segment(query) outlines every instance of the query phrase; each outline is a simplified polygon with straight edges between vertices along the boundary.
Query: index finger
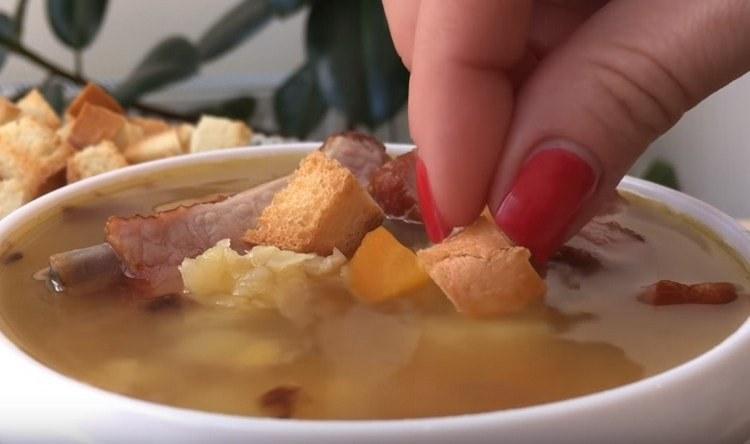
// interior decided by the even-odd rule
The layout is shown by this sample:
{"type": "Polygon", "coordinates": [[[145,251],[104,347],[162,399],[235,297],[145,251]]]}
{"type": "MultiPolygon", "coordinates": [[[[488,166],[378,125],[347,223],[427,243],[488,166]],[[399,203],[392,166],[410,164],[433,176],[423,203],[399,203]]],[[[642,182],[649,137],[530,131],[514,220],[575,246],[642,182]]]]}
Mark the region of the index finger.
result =
{"type": "Polygon", "coordinates": [[[420,163],[418,173],[423,218],[432,239],[439,241],[454,227],[468,225],[477,217],[485,205],[488,188],[507,133],[513,105],[513,89],[505,71],[524,55],[532,5],[530,0],[455,0],[433,1],[424,0],[420,3],[412,59],[412,75],[410,83],[409,117],[412,136],[418,147],[420,163]]]}

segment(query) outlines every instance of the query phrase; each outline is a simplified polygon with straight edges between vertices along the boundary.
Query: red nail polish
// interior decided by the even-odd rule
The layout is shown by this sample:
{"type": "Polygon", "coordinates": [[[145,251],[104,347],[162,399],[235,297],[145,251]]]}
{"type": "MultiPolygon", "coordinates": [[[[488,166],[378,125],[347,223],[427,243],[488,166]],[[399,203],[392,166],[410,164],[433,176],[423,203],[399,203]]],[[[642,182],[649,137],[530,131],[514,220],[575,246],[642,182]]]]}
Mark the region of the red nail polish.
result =
{"type": "Polygon", "coordinates": [[[430,239],[433,243],[439,243],[449,235],[451,230],[443,220],[435,203],[432,193],[426,169],[421,159],[417,156],[416,167],[416,178],[420,209],[424,225],[427,233],[430,239]]]}
{"type": "Polygon", "coordinates": [[[495,217],[496,223],[513,241],[530,249],[537,262],[544,263],[560,244],[569,226],[573,221],[577,212],[596,187],[598,176],[590,164],[570,150],[558,148],[550,148],[538,151],[524,164],[511,189],[497,211],[495,217]]]}

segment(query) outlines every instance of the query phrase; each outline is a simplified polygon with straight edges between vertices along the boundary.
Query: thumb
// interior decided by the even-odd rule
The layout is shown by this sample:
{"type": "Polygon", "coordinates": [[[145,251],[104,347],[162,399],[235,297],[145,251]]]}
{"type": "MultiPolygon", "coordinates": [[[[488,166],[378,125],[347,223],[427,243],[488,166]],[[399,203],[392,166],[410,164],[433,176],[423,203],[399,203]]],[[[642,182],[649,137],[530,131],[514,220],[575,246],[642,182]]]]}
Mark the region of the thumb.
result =
{"type": "Polygon", "coordinates": [[[750,68],[750,41],[745,36],[750,24],[750,2],[729,0],[706,2],[702,0],[681,1],[677,9],[673,0],[614,0],[593,16],[564,43],[545,59],[520,91],[506,145],[490,189],[489,202],[498,225],[517,243],[529,247],[537,260],[542,262],[594,215],[638,157],[654,139],[672,126],[684,112],[708,95],[750,68]]]}

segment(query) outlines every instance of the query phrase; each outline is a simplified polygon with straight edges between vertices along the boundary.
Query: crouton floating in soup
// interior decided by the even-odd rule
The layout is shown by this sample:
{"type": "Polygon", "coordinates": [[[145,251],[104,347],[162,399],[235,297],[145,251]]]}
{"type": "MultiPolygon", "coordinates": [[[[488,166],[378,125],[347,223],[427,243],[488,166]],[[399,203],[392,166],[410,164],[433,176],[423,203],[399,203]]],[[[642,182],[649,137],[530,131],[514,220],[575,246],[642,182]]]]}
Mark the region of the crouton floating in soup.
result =
{"type": "Polygon", "coordinates": [[[3,332],[34,358],[57,371],[97,387],[158,403],[213,412],[292,419],[393,419],[454,415],[508,409],[568,399],[624,385],[675,367],[714,347],[741,325],[750,313],[750,301],[742,290],[750,285],[746,266],[709,232],[637,196],[622,194],[613,210],[598,216],[554,255],[545,271],[533,268],[528,250],[512,243],[483,215],[436,246],[426,240],[412,192],[413,152],[391,163],[379,141],[353,132],[329,137],[322,149],[306,156],[286,154],[177,168],[160,173],[158,184],[144,177],[65,202],[66,211],[53,211],[7,241],[0,270],[0,313],[3,332]],[[31,277],[49,263],[47,274],[61,292],[53,293],[31,277]]]}

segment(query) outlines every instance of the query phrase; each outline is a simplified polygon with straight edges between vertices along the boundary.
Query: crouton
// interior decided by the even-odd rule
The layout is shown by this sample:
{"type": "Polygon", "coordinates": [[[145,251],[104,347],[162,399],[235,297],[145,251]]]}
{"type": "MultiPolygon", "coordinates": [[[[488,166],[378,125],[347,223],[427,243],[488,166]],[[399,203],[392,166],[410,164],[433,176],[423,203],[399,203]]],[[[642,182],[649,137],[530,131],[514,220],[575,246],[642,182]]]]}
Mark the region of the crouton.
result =
{"type": "Polygon", "coordinates": [[[181,124],[175,127],[182,146],[183,152],[189,152],[191,139],[196,126],[189,124],[181,124]]]}
{"type": "Polygon", "coordinates": [[[34,88],[15,104],[20,109],[22,114],[32,117],[36,119],[43,124],[53,129],[57,129],[61,124],[60,119],[54,109],[49,104],[40,92],[34,88]]]}
{"type": "Polygon", "coordinates": [[[204,115],[200,120],[192,135],[190,146],[190,152],[197,152],[218,149],[243,146],[248,145],[252,137],[252,131],[246,124],[240,121],[217,117],[204,115]]]}
{"type": "Polygon", "coordinates": [[[542,299],[546,291],[546,285],[529,262],[530,254],[527,248],[513,246],[489,218],[482,216],[473,224],[462,231],[450,236],[443,242],[417,252],[418,260],[433,280],[446,294],[458,311],[472,317],[489,317],[517,312],[542,299]]]}
{"type": "Polygon", "coordinates": [[[87,147],[82,150],[77,152],[68,159],[66,177],[69,184],[79,180],[124,167],[128,165],[127,161],[115,144],[110,141],[102,141],[99,144],[87,147]]]}
{"type": "Polygon", "coordinates": [[[271,203],[261,214],[256,228],[248,230],[243,239],[251,245],[271,245],[283,249],[304,253],[315,253],[321,256],[328,256],[336,248],[348,257],[352,256],[366,234],[380,225],[384,217],[381,210],[351,172],[321,152],[316,151],[306,157],[292,176],[288,185],[275,195],[271,203]]]}
{"type": "Polygon", "coordinates": [[[65,113],[68,118],[76,118],[82,110],[84,105],[89,104],[105,108],[115,113],[124,114],[124,111],[118,102],[102,88],[95,84],[89,83],[82,89],[74,100],[69,105],[65,113]]]}
{"type": "Polygon", "coordinates": [[[143,140],[146,136],[143,128],[127,120],[120,129],[113,139],[114,144],[122,150],[143,140]]]}
{"type": "Polygon", "coordinates": [[[17,106],[7,99],[3,97],[0,97],[0,125],[2,125],[18,118],[22,111],[17,106]]]}
{"type": "Polygon", "coordinates": [[[139,163],[174,156],[182,153],[182,147],[176,130],[170,129],[158,134],[149,136],[134,144],[126,148],[123,154],[130,163],[139,163]]]}
{"type": "Polygon", "coordinates": [[[27,192],[23,184],[23,181],[19,179],[4,179],[0,181],[0,218],[4,217],[14,210],[18,208],[28,201],[27,192]]]}
{"type": "Polygon", "coordinates": [[[113,140],[124,125],[126,121],[123,116],[100,106],[84,103],[80,112],[74,122],[67,141],[78,150],[88,146],[97,144],[103,140],[113,140]]]}
{"type": "Polygon", "coordinates": [[[2,208],[2,212],[6,214],[10,211],[27,202],[34,198],[37,194],[42,182],[38,163],[33,159],[24,153],[11,150],[0,150],[0,200],[2,208]]]}
{"type": "Polygon", "coordinates": [[[71,133],[71,131],[75,121],[73,120],[67,120],[61,127],[57,129],[56,133],[60,137],[61,141],[63,141],[67,143],[71,133]]]}
{"type": "Polygon", "coordinates": [[[130,123],[131,123],[142,128],[145,136],[155,135],[161,133],[170,129],[170,126],[164,121],[159,119],[140,117],[132,117],[129,119],[130,123]]]}
{"type": "MultiPolygon", "coordinates": [[[[61,140],[55,131],[31,117],[24,116],[0,127],[0,151],[13,152],[21,154],[35,164],[34,174],[38,175],[37,180],[43,184],[62,171],[65,167],[67,159],[72,153],[72,147],[61,140]]],[[[42,188],[35,188],[34,192],[41,192],[42,188]]]]}

